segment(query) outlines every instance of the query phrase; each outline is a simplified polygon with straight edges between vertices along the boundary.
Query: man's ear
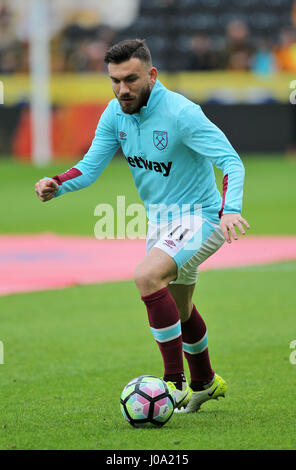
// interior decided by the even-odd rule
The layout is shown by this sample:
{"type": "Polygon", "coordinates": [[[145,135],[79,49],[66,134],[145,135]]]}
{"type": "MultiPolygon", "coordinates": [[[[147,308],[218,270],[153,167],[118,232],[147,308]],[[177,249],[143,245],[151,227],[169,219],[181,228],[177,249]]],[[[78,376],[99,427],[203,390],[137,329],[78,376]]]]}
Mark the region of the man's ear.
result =
{"type": "Polygon", "coordinates": [[[157,79],[158,74],[158,70],[154,67],[153,66],[150,70],[150,80],[153,85],[154,85],[157,79]]]}

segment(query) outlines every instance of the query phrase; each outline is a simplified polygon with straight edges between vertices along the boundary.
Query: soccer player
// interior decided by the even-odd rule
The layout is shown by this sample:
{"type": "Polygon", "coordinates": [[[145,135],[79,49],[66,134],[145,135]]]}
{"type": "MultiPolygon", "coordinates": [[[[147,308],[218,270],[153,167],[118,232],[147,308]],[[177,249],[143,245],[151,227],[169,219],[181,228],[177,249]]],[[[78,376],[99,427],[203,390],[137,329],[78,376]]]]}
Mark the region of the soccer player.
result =
{"type": "Polygon", "coordinates": [[[237,230],[245,235],[245,228],[249,228],[248,222],[241,216],[244,173],[244,168],[240,158],[223,133],[203,113],[200,107],[183,96],[165,88],[158,79],[158,71],[152,64],[151,55],[144,40],[135,39],[122,41],[112,46],[105,57],[115,98],[111,100],[100,119],[90,148],[82,160],[65,173],[38,181],[35,189],[40,201],[47,201],[68,192],[81,189],[95,182],[98,177],[120,147],[130,168],[135,184],[146,207],[149,221],[147,239],[147,252],[135,270],[135,282],[147,310],[150,327],[162,355],[164,367],[164,379],[169,385],[175,398],[176,410],[187,413],[197,411],[203,402],[225,395],[227,384],[212,368],[209,356],[206,324],[191,300],[197,279],[198,266],[221,247],[225,240],[230,243],[238,238],[237,230]],[[213,165],[223,171],[223,196],[216,188],[213,165]],[[183,350],[190,372],[190,385],[184,375],[183,350]]]}

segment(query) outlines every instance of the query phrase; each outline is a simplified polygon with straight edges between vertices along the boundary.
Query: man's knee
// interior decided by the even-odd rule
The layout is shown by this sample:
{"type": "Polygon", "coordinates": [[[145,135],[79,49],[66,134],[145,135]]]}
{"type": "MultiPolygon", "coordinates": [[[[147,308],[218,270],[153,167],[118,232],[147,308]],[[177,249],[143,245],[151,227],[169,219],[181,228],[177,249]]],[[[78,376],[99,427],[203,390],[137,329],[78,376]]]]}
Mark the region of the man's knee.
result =
{"type": "Polygon", "coordinates": [[[134,280],[137,287],[142,296],[149,295],[166,286],[167,284],[155,271],[149,267],[140,264],[136,268],[134,274],[134,280]]]}
{"type": "Polygon", "coordinates": [[[175,261],[164,252],[157,248],[153,248],[143,259],[138,265],[135,270],[134,279],[137,286],[142,296],[151,294],[167,286],[170,281],[176,278],[177,274],[177,267],[175,261]]]}

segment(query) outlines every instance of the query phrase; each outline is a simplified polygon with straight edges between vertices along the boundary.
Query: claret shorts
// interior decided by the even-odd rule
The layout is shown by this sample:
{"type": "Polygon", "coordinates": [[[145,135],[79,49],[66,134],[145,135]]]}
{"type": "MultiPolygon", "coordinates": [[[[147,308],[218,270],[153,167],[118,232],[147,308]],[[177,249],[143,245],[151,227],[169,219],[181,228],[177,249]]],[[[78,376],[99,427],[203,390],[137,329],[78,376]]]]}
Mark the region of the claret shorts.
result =
{"type": "Polygon", "coordinates": [[[219,225],[212,223],[198,215],[190,214],[170,221],[155,223],[149,222],[146,243],[146,251],[149,252],[152,247],[156,247],[165,252],[175,260],[178,268],[178,277],[173,281],[170,282],[173,284],[181,284],[190,285],[196,283],[198,274],[198,266],[221,247],[225,241],[223,234],[219,225]]]}

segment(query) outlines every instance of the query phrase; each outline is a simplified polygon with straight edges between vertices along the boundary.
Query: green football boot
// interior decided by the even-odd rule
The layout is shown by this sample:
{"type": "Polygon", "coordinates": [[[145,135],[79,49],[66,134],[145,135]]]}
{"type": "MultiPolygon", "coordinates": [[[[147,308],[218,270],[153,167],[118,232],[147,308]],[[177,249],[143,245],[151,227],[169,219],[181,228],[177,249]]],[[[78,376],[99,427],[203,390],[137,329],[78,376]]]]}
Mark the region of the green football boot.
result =
{"type": "Polygon", "coordinates": [[[183,405],[183,403],[188,402],[188,396],[191,392],[191,390],[187,381],[182,383],[182,390],[177,389],[175,384],[171,381],[167,381],[166,383],[171,392],[172,395],[175,403],[175,408],[177,407],[178,408],[183,405]]]}
{"type": "Polygon", "coordinates": [[[199,391],[194,391],[189,387],[190,390],[186,397],[182,401],[179,406],[175,407],[175,413],[192,413],[197,412],[202,404],[207,401],[211,399],[217,399],[220,397],[224,397],[227,390],[227,384],[224,379],[219,376],[215,374],[213,381],[209,387],[203,390],[199,391]]]}

